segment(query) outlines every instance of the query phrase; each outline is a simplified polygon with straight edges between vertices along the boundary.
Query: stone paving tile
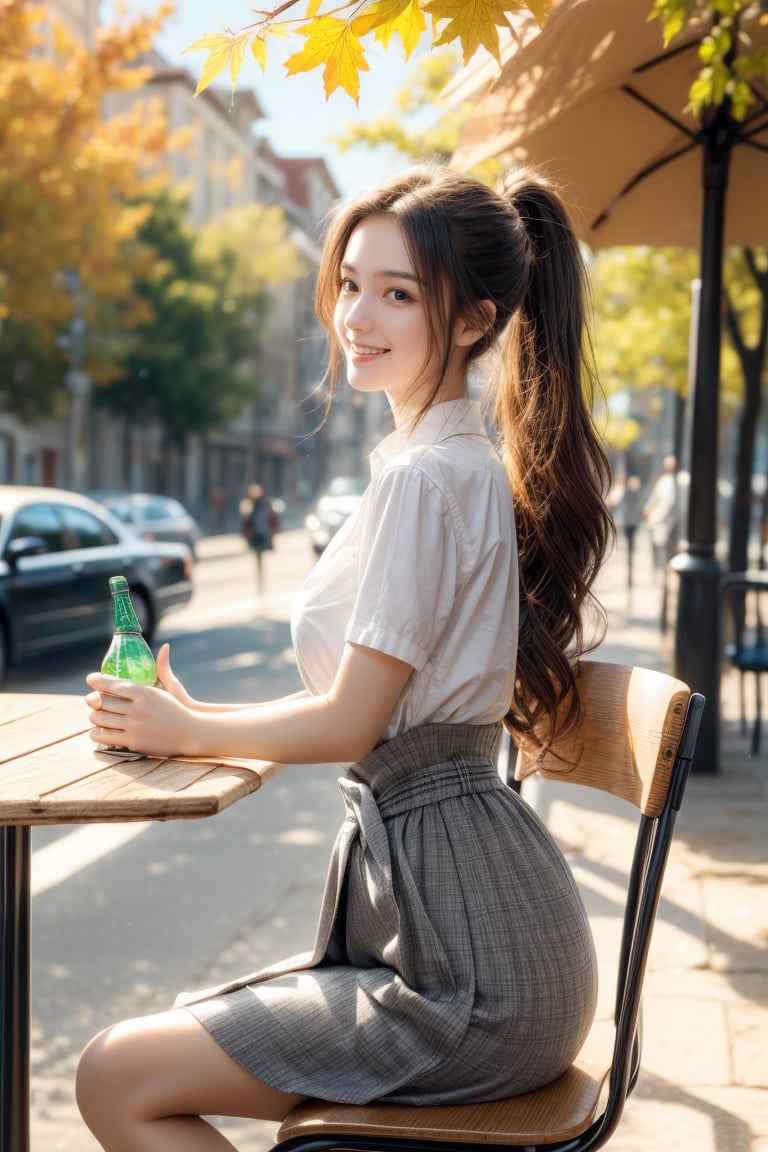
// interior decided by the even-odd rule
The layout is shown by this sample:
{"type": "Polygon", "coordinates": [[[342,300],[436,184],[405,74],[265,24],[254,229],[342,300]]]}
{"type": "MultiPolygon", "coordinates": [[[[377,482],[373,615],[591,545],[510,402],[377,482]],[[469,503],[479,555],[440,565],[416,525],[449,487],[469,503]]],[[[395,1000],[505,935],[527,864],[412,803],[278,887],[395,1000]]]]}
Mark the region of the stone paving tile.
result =
{"type": "Polygon", "coordinates": [[[748,1089],[677,1086],[674,1080],[668,1081],[642,1072],[635,1092],[628,1102],[618,1130],[607,1146],[611,1152],[650,1152],[657,1149],[676,1149],[680,1152],[768,1152],[768,1096],[748,1089]]]}

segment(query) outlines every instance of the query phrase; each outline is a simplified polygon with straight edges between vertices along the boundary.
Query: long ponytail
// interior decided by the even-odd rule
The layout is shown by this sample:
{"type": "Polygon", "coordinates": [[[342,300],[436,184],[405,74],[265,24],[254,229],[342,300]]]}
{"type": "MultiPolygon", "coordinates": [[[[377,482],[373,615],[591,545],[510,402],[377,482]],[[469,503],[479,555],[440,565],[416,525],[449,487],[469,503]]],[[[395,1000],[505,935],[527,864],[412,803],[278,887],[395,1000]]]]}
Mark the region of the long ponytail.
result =
{"type": "Polygon", "coordinates": [[[590,607],[600,623],[603,616],[591,590],[614,530],[605,500],[610,478],[609,461],[592,419],[595,378],[586,324],[587,277],[578,243],[559,197],[539,178],[520,171],[507,177],[504,190],[523,223],[528,236],[530,259],[527,290],[507,332],[494,410],[515,503],[521,582],[521,610],[516,691],[506,723],[516,737],[536,733],[539,739],[553,735],[558,705],[569,700],[557,723],[571,725],[580,715],[575,668],[576,658],[593,647],[602,634],[587,637],[584,624],[590,607]]]}

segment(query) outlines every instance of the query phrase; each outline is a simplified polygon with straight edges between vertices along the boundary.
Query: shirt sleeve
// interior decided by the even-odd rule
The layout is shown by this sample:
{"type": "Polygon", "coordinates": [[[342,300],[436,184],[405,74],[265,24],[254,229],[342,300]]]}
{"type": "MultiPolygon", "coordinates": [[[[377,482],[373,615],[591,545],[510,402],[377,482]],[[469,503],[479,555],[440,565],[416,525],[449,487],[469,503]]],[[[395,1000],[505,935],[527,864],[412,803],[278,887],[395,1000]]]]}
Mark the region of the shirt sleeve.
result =
{"type": "Polygon", "coordinates": [[[410,664],[421,671],[443,633],[455,600],[458,568],[458,546],[448,502],[436,483],[416,466],[387,468],[373,484],[361,551],[357,597],[345,637],[347,641],[378,650],[410,664]]]}

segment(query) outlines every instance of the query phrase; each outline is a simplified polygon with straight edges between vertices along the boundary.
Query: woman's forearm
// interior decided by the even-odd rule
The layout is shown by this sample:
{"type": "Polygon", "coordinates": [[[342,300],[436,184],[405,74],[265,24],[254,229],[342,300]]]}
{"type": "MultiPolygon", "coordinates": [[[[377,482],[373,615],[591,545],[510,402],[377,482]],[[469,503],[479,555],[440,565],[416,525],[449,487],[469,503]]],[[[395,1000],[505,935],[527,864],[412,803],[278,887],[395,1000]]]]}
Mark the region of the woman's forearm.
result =
{"type": "Polygon", "coordinates": [[[222,703],[198,701],[190,696],[187,704],[190,710],[197,712],[212,713],[231,712],[245,710],[253,710],[270,705],[307,697],[309,694],[305,689],[282,698],[276,702],[250,703],[240,703],[236,702],[222,703]]]}
{"type": "Polygon", "coordinates": [[[248,708],[239,708],[223,711],[195,713],[191,716],[187,733],[178,733],[187,743],[186,754],[198,756],[244,756],[282,763],[315,763],[355,761],[370,751],[382,732],[373,730],[368,722],[348,713],[326,697],[304,695],[248,708]]]}

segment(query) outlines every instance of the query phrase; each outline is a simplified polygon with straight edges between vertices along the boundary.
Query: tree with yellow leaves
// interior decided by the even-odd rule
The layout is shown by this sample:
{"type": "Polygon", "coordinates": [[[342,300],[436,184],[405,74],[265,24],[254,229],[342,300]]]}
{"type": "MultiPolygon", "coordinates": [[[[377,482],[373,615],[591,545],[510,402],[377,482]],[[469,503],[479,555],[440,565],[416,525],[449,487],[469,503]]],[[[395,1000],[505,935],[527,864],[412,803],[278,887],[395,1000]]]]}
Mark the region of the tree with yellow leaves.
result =
{"type": "MultiPolygon", "coordinates": [[[[101,109],[108,93],[135,91],[149,78],[147,69],[136,66],[136,57],[148,50],[170,7],[125,28],[102,28],[91,51],[48,22],[45,10],[20,0],[0,0],[0,243],[0,400],[5,408],[26,419],[56,414],[65,397],[63,380],[66,361],[56,343],[71,321],[73,302],[62,273],[77,269],[84,323],[91,334],[133,325],[144,314],[131,295],[132,280],[147,253],[130,244],[150,209],[141,199],[163,182],[158,165],[170,146],[167,125],[159,106],[138,103],[129,111],[106,120],[101,109]]],[[[115,369],[108,348],[92,339],[86,347],[85,366],[95,380],[107,378],[115,369]]]]}

